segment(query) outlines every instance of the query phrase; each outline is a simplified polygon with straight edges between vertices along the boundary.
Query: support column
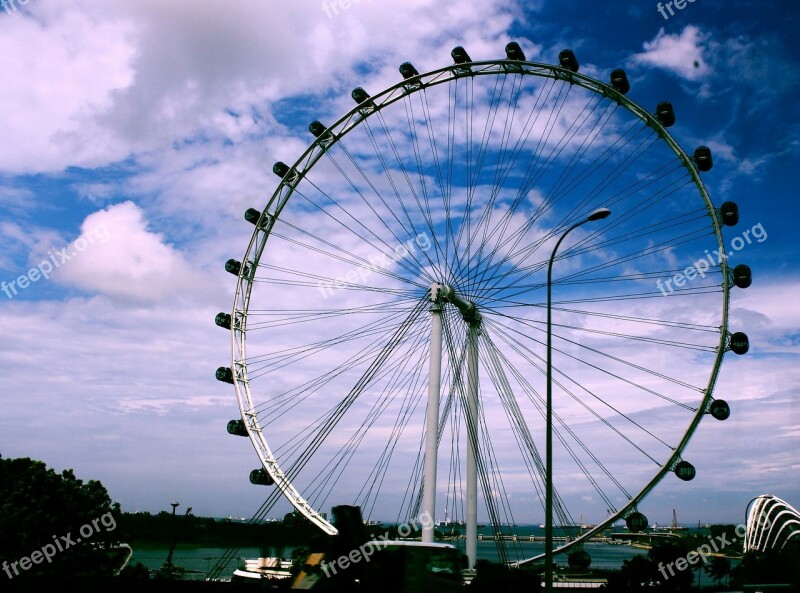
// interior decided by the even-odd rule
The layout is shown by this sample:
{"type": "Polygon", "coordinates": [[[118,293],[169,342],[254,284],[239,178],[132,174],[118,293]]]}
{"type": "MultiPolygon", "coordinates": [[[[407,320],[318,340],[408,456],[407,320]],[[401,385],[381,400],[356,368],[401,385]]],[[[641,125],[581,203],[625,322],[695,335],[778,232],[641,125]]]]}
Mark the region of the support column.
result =
{"type": "Polygon", "coordinates": [[[466,553],[468,558],[469,570],[474,568],[477,556],[477,465],[478,439],[479,428],[478,423],[478,344],[479,324],[471,321],[468,325],[467,377],[467,405],[465,410],[467,425],[466,480],[466,553]]]}
{"type": "Polygon", "coordinates": [[[442,305],[439,295],[440,285],[434,284],[431,288],[431,334],[428,397],[426,416],[426,436],[424,465],[422,514],[428,519],[422,523],[422,542],[433,543],[434,535],[437,470],[439,410],[441,378],[442,342],[442,305]]]}

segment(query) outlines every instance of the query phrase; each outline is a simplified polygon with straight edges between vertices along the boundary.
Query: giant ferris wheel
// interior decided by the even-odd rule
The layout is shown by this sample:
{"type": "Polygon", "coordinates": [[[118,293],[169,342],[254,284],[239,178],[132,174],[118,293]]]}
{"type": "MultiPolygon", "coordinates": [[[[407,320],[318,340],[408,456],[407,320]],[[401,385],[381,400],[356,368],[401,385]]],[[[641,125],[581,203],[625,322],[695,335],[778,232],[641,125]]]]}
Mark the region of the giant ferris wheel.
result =
{"type": "MultiPolygon", "coordinates": [[[[216,371],[218,380],[233,384],[242,417],[229,423],[229,433],[250,438],[261,463],[250,480],[270,487],[266,510],[284,499],[324,532],[337,533],[324,512],[334,504],[359,504],[366,518],[401,523],[428,514],[445,525],[465,525],[467,554],[474,564],[478,521],[502,536],[521,524],[542,522],[545,497],[547,270],[551,255],[553,499],[556,524],[566,529],[557,553],[572,548],[616,520],[625,519],[632,530],[647,524],[637,506],[667,474],[691,481],[696,469],[683,456],[690,439],[707,414],[723,421],[731,410],[712,394],[724,354],[747,352],[748,337],[727,327],[730,290],[750,286],[749,267],[728,263],[722,229],[739,221],[735,203],[713,204],[700,177],[712,168],[711,150],[701,146],[688,155],[666,130],[677,120],[670,102],[661,102],[652,113],[627,97],[630,86],[624,70],[612,71],[608,84],[581,74],[575,54],[565,49],[556,65],[533,63],[513,41],[506,48],[507,58],[475,61],[459,46],[452,51],[453,64],[421,75],[411,63],[402,64],[397,82],[377,94],[356,87],[353,107],[336,121],[310,124],[311,146],[292,164],[276,163],[277,187],[265,204],[244,214],[255,227],[243,258],[225,264],[238,281],[232,311],[218,314],[216,324],[231,331],[232,362],[216,371]],[[613,215],[576,228],[554,256],[555,243],[599,208],[613,215]],[[568,531],[585,515],[596,523],[581,533],[568,531]]],[[[530,561],[511,541],[498,552],[508,563],[530,561]]]]}

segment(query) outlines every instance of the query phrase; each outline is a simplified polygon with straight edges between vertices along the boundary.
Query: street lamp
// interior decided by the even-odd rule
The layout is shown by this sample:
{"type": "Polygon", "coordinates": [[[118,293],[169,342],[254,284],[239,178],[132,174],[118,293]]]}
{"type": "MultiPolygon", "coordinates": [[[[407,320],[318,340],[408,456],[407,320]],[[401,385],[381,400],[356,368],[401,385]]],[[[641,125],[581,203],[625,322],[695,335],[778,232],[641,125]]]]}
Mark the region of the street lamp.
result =
{"type": "Polygon", "coordinates": [[[176,510],[180,503],[176,501],[169,504],[172,506],[172,515],[173,519],[171,520],[173,532],[173,540],[169,550],[167,559],[164,565],[170,568],[172,567],[172,561],[174,550],[176,546],[177,540],[176,512],[176,510]]]}
{"type": "Polygon", "coordinates": [[[552,335],[551,310],[552,266],[558,249],[564,239],[571,231],[585,223],[604,219],[610,215],[611,211],[606,208],[601,208],[591,213],[587,218],[571,226],[561,234],[553,250],[548,263],[547,286],[547,335],[546,376],[547,385],[546,408],[546,467],[545,490],[545,592],[552,593],[553,577],[553,491],[552,458],[552,335]]]}

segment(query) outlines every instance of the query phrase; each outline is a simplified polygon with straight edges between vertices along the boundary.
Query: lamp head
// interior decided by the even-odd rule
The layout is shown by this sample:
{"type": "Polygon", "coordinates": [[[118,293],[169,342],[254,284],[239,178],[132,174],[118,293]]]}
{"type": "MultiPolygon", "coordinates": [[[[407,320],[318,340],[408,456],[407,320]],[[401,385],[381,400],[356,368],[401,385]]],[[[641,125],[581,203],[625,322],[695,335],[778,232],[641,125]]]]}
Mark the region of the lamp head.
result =
{"type": "Polygon", "coordinates": [[[611,213],[610,209],[605,208],[601,208],[596,210],[589,215],[587,219],[589,221],[594,221],[604,219],[608,217],[611,213]]]}

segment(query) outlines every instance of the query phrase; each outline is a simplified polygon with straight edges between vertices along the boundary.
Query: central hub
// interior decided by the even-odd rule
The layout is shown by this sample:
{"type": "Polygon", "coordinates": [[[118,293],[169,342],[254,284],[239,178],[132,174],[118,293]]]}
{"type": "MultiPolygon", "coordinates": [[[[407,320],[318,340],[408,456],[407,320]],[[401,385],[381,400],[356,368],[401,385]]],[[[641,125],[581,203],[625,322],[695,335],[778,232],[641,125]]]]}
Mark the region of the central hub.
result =
{"type": "Polygon", "coordinates": [[[434,283],[431,285],[429,298],[435,304],[439,304],[444,302],[448,302],[455,306],[460,312],[464,320],[469,324],[480,324],[481,317],[476,306],[472,301],[467,301],[463,299],[457,294],[453,288],[448,285],[440,283],[434,283]]]}

